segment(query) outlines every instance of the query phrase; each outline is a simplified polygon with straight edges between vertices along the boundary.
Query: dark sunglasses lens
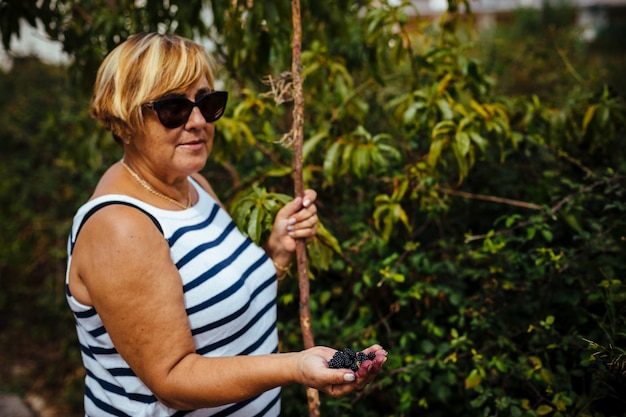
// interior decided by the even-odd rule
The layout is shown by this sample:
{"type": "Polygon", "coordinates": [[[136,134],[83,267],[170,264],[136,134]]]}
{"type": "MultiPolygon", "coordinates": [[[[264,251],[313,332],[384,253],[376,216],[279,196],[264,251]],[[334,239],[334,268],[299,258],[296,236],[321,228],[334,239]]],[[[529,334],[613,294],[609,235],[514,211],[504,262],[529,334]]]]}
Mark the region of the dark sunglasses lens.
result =
{"type": "Polygon", "coordinates": [[[172,98],[159,101],[155,108],[160,121],[167,128],[175,128],[184,124],[189,116],[193,107],[193,103],[184,98],[172,98]]]}
{"type": "Polygon", "coordinates": [[[228,93],[224,91],[217,91],[209,94],[203,97],[195,103],[192,102],[185,98],[180,97],[162,99],[154,102],[153,107],[157,114],[160,121],[164,127],[174,129],[186,123],[194,107],[198,106],[207,123],[212,123],[219,119],[224,114],[228,93]]]}
{"type": "Polygon", "coordinates": [[[217,91],[219,92],[213,92],[199,100],[197,104],[201,112],[207,123],[214,122],[223,116],[227,100],[227,92],[217,91]]]}

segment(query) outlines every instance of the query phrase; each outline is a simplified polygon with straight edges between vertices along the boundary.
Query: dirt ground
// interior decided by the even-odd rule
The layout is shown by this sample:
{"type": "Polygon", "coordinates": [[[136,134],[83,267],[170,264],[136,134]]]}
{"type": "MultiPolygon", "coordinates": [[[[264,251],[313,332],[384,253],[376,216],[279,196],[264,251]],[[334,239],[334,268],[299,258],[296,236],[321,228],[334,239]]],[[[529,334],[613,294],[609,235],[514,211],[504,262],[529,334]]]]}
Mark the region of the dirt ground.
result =
{"type": "MultiPolygon", "coordinates": [[[[14,407],[12,414],[23,411],[21,405],[26,407],[31,413],[30,417],[80,417],[85,416],[79,405],[82,394],[80,385],[82,369],[76,369],[75,361],[69,360],[65,355],[66,349],[59,345],[59,341],[34,342],[27,337],[24,332],[14,331],[1,331],[0,336],[0,398],[4,400],[0,405],[0,412],[9,407],[14,407]]],[[[16,417],[16,415],[4,415],[0,414],[0,417],[16,417]]]]}

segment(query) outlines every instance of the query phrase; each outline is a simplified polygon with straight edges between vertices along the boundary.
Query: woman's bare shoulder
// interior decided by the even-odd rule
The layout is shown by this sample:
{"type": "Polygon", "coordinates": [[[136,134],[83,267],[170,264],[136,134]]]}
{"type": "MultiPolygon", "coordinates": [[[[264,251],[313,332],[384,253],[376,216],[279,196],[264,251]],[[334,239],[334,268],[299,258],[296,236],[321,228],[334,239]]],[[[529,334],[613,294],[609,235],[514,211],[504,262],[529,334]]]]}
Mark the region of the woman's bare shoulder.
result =
{"type": "Polygon", "coordinates": [[[124,174],[122,167],[118,162],[109,167],[101,177],[98,182],[91,197],[93,199],[106,195],[117,194],[127,195],[136,198],[134,188],[128,179],[124,174]]]}

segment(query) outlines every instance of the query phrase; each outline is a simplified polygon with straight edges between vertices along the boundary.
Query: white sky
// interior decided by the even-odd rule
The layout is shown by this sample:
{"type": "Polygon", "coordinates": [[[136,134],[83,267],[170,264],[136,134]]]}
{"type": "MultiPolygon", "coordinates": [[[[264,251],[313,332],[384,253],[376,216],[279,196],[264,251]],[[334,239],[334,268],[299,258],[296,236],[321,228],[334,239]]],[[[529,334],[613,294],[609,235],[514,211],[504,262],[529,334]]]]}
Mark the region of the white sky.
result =
{"type": "Polygon", "coordinates": [[[448,5],[448,1],[446,0],[429,0],[429,6],[432,11],[437,12],[445,11],[447,9],[448,5]]]}
{"type": "Polygon", "coordinates": [[[56,63],[67,62],[68,58],[67,54],[63,53],[62,46],[59,42],[53,42],[48,39],[44,31],[40,26],[37,30],[22,20],[19,40],[13,37],[11,41],[11,51],[7,54],[3,47],[0,46],[0,68],[7,71],[11,66],[11,56],[20,56],[35,55],[40,57],[44,62],[51,63],[56,63]]]}

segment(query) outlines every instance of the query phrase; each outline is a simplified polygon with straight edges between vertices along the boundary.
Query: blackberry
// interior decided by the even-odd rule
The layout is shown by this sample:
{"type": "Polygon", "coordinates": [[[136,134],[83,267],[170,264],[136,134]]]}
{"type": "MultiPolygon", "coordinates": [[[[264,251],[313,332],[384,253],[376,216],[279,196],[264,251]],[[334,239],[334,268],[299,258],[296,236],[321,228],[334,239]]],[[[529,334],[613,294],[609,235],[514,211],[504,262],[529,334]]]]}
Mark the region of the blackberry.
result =
{"type": "Polygon", "coordinates": [[[363,361],[367,360],[372,360],[376,357],[375,353],[371,352],[367,354],[361,352],[355,353],[351,348],[346,348],[342,351],[336,351],[333,357],[328,363],[330,368],[339,369],[350,369],[355,372],[356,372],[363,361]]]}

